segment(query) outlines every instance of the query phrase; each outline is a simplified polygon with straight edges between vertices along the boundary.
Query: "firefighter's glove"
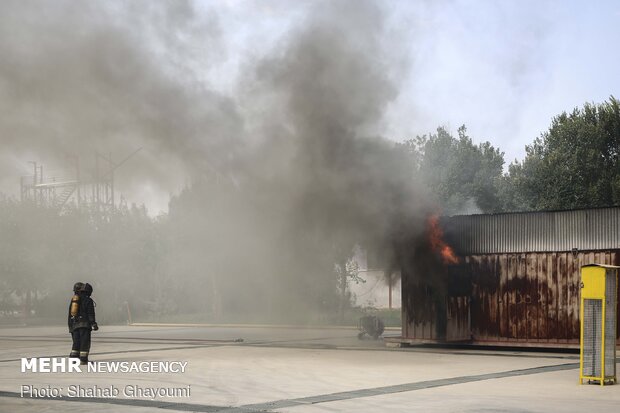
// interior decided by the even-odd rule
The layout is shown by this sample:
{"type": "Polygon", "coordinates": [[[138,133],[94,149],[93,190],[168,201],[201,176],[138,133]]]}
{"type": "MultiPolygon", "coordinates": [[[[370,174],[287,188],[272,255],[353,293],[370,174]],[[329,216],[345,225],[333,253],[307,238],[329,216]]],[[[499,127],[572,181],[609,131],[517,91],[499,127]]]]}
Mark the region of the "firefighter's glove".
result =
{"type": "Polygon", "coordinates": [[[98,331],[99,328],[97,323],[95,323],[92,325],[92,329],[95,331],[98,331]]]}

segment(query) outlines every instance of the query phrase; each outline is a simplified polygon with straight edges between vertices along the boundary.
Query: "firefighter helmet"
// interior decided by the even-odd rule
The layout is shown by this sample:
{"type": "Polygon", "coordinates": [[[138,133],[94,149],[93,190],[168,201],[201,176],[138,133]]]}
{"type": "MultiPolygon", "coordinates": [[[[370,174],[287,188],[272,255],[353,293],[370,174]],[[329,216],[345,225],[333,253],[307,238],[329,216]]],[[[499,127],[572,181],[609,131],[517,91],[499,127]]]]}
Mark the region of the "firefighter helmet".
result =
{"type": "Polygon", "coordinates": [[[80,291],[84,288],[84,283],[80,282],[76,282],[73,287],[73,291],[74,293],[78,293],[80,291]]]}

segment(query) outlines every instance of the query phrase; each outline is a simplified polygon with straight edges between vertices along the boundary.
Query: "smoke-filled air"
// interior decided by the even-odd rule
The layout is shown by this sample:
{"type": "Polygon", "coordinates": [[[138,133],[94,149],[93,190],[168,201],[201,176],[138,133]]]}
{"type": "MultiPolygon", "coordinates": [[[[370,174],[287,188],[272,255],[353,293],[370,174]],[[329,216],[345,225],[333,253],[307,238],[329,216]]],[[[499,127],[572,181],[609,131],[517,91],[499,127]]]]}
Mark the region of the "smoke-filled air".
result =
{"type": "Polygon", "coordinates": [[[431,203],[414,185],[413,170],[402,151],[379,134],[384,111],[398,94],[398,73],[404,63],[393,63],[385,52],[386,28],[381,7],[373,2],[319,2],[305,6],[298,24],[266,51],[244,59],[235,85],[224,91],[198,76],[226,56],[225,31],[215,14],[199,10],[190,2],[2,2],[0,33],[0,100],[1,172],[18,186],[17,170],[27,180],[71,175],[79,162],[81,181],[91,182],[105,174],[103,163],[134,154],[116,170],[117,204],[110,210],[88,201],[90,194],[74,195],[60,208],[5,195],[2,214],[3,301],[7,307],[26,300],[31,312],[49,312],[65,305],[63,298],[76,280],[90,280],[102,304],[99,312],[113,322],[125,319],[130,301],[134,317],[155,318],[202,314],[205,320],[243,320],[262,319],[314,321],[330,320],[348,308],[346,285],[355,248],[371,248],[390,260],[396,239],[412,228],[421,231],[431,203]],[[137,203],[154,192],[170,195],[168,212],[154,217],[144,208],[127,202],[124,193],[137,203]],[[32,170],[35,162],[63,166],[63,171],[32,170]]]}
{"type": "MultiPolygon", "coordinates": [[[[445,266],[459,264],[459,254],[443,236],[442,215],[618,205],[618,177],[593,177],[591,171],[614,171],[600,155],[570,168],[576,178],[554,180],[556,166],[597,153],[580,150],[567,132],[583,118],[590,122],[618,119],[618,101],[614,98],[548,119],[552,127],[526,148],[525,158],[505,166],[504,153],[490,143],[473,139],[465,126],[445,124],[429,134],[425,129],[430,122],[425,102],[433,103],[430,61],[445,64],[434,50],[450,50],[435,33],[452,36],[452,25],[434,27],[446,18],[444,2],[320,1],[303,2],[83,1],[0,1],[0,310],[3,316],[65,320],[67,297],[76,281],[91,283],[102,323],[133,321],[334,323],[352,321],[358,304],[350,286],[363,282],[359,273],[376,268],[389,285],[401,275],[420,294],[435,294],[439,303],[447,287],[445,266]],[[411,103],[411,90],[430,95],[428,100],[411,103]]],[[[527,26],[506,22],[505,44],[475,57],[497,68],[476,74],[488,79],[491,73],[520,73],[512,80],[489,87],[480,82],[480,91],[505,85],[503,96],[530,96],[521,80],[530,78],[538,63],[518,65],[504,55],[523,29],[538,36],[530,56],[540,56],[555,34],[555,25],[540,29],[544,19],[527,19],[527,26]]],[[[461,101],[463,90],[456,87],[449,99],[436,95],[448,107],[454,98],[466,112],[476,96],[461,101]]],[[[461,73],[463,84],[470,84],[469,71],[479,66],[459,62],[450,73],[461,73]]],[[[485,11],[511,17],[510,6],[498,6],[485,11]]],[[[488,101],[483,116],[486,121],[500,103],[488,101]]],[[[510,141],[512,129],[503,127],[496,132],[510,141]]],[[[596,141],[603,153],[617,145],[596,141]]],[[[509,123],[528,114],[517,110],[509,123]]],[[[437,65],[439,77],[446,75],[446,66],[437,65]]],[[[485,122],[473,120],[474,133],[485,122]]]]}

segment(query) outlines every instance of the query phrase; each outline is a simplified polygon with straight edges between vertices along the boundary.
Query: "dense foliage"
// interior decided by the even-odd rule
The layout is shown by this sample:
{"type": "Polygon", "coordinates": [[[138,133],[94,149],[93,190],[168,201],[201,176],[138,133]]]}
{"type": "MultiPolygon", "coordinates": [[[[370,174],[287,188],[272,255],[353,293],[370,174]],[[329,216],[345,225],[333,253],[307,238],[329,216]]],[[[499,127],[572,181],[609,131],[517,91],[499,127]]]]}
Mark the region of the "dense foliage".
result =
{"type": "Polygon", "coordinates": [[[510,163],[507,173],[503,172],[504,158],[503,153],[488,142],[474,144],[467,134],[465,125],[458,129],[458,137],[454,137],[444,128],[438,128],[437,133],[408,140],[402,146],[408,152],[418,178],[428,186],[446,214],[452,214],[567,209],[620,205],[620,102],[612,96],[609,100],[600,104],[587,104],[568,113],[563,113],[553,119],[549,129],[527,146],[525,160],[510,163]]]}
{"type": "Polygon", "coordinates": [[[437,133],[423,136],[407,141],[403,144],[411,156],[417,178],[430,189],[445,214],[459,214],[476,213],[501,210],[501,202],[499,192],[502,176],[502,169],[504,164],[503,153],[487,142],[475,145],[467,133],[466,128],[463,126],[458,129],[458,138],[453,137],[447,130],[441,127],[437,129],[437,133]]]}
{"type": "Polygon", "coordinates": [[[126,301],[136,303],[138,307],[158,311],[166,302],[155,299],[160,287],[163,291],[174,287],[165,280],[164,262],[165,238],[160,235],[161,224],[159,220],[150,218],[143,207],[122,207],[104,217],[95,210],[87,207],[67,209],[60,216],[56,209],[37,207],[30,203],[21,203],[4,197],[0,202],[0,272],[1,308],[7,315],[17,311],[52,317],[56,321],[61,321],[66,314],[67,300],[75,281],[102,280],[94,283],[96,291],[94,297],[105,296],[111,298],[97,308],[104,320],[123,320],[127,318],[126,301]],[[147,284],[138,280],[148,280],[147,284]]]}
{"type": "Polygon", "coordinates": [[[620,102],[612,96],[608,101],[601,104],[585,104],[583,108],[574,110],[569,114],[563,113],[553,119],[550,128],[530,145],[526,147],[527,154],[524,160],[510,165],[508,174],[504,178],[503,208],[509,210],[530,210],[563,209],[612,206],[620,204],[620,102]]]}

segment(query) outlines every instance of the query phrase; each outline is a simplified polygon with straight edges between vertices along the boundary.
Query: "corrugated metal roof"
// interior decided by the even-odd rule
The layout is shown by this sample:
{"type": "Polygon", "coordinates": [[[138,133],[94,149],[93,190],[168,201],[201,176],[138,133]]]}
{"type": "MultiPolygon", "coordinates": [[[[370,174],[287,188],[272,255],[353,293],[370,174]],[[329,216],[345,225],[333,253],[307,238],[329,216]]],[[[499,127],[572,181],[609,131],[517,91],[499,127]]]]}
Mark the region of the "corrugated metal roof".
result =
{"type": "Polygon", "coordinates": [[[607,208],[543,212],[492,214],[484,215],[469,215],[444,217],[442,221],[447,241],[461,254],[562,251],[569,251],[575,248],[579,250],[603,250],[620,248],[620,207],[607,208]]]}

